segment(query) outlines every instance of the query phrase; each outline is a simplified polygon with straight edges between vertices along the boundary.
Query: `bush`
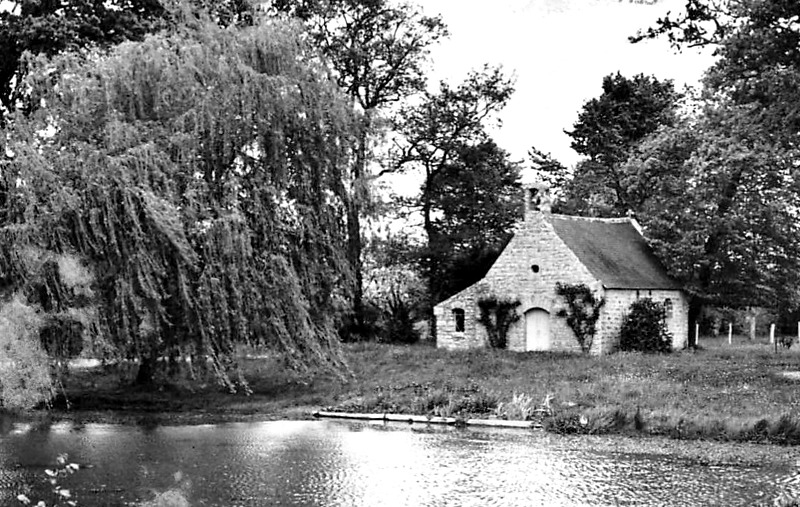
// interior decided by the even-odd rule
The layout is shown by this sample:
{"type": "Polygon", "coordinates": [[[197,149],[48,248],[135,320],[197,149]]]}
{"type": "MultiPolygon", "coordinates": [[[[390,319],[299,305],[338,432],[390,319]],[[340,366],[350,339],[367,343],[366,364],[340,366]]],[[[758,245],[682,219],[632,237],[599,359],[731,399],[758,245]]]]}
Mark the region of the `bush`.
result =
{"type": "Polygon", "coordinates": [[[652,353],[669,353],[672,349],[672,337],[666,326],[666,314],[664,306],[648,298],[636,300],[631,306],[630,311],[625,318],[620,333],[620,351],[636,351],[652,353]]]}
{"type": "Polygon", "coordinates": [[[0,407],[11,410],[30,409],[42,402],[48,401],[52,395],[52,383],[49,370],[49,361],[38,340],[42,319],[40,314],[19,295],[0,306],[0,407]]]}
{"type": "Polygon", "coordinates": [[[384,316],[385,324],[382,335],[384,341],[391,343],[401,343],[410,344],[418,342],[420,337],[419,333],[414,324],[414,320],[412,316],[412,309],[408,302],[396,291],[392,291],[388,301],[388,306],[384,316]]]}
{"type": "Polygon", "coordinates": [[[500,419],[517,420],[532,420],[537,410],[537,405],[533,398],[529,395],[524,393],[513,393],[511,401],[499,403],[496,409],[496,414],[500,419]]]}

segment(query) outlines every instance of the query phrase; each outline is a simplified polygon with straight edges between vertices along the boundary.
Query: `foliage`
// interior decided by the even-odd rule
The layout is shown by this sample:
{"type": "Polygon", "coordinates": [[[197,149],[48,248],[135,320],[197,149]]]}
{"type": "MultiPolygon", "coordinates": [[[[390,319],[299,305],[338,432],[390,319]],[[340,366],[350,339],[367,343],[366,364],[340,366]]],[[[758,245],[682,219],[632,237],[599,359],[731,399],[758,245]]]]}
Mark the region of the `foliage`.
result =
{"type": "Polygon", "coordinates": [[[663,210],[650,221],[663,259],[671,259],[671,253],[682,252],[672,270],[688,281],[700,301],[739,307],[763,305],[781,309],[785,313],[800,305],[797,285],[800,262],[797,258],[800,193],[796,139],[800,118],[796,105],[800,99],[800,36],[798,32],[800,4],[779,0],[689,0],[683,14],[658,20],[655,27],[638,34],[633,40],[666,35],[675,46],[712,46],[718,58],[706,76],[701,115],[658,134],[636,154],[628,172],[641,170],[649,162],[661,175],[670,188],[678,181],[694,183],[687,188],[671,189],[664,195],[655,195],[649,209],[663,210]],[[671,211],[679,211],[677,216],[669,218],[671,211]]]}
{"type": "Polygon", "coordinates": [[[47,319],[43,325],[39,335],[40,340],[42,347],[50,357],[55,358],[62,361],[77,357],[83,351],[83,346],[84,326],[82,322],[68,315],[57,315],[47,319]]]}
{"type": "Polygon", "coordinates": [[[101,0],[39,1],[20,0],[0,9],[0,52],[5,56],[0,63],[0,125],[5,124],[6,116],[22,105],[27,112],[38,106],[31,98],[23,84],[33,58],[39,56],[52,57],[61,53],[89,48],[109,48],[126,41],[141,41],[149,34],[169,29],[174,29],[199,17],[206,17],[223,26],[252,24],[254,15],[252,7],[246,0],[219,0],[212,2],[205,0],[101,0]]]}
{"type": "Polygon", "coordinates": [[[354,102],[362,114],[357,125],[357,144],[350,174],[349,199],[347,203],[347,258],[354,276],[353,285],[353,320],[356,327],[364,327],[364,311],[362,300],[363,282],[361,217],[369,200],[370,163],[376,158],[374,142],[386,125],[382,120],[388,106],[423,91],[425,87],[424,67],[427,62],[430,48],[448,33],[440,17],[425,16],[417,7],[407,3],[396,3],[385,0],[305,0],[301,1],[272,0],[270,6],[274,12],[288,14],[303,20],[314,43],[324,54],[340,87],[354,102]]]}
{"type": "Polygon", "coordinates": [[[520,319],[520,315],[516,312],[516,308],[520,306],[520,301],[514,301],[495,298],[497,297],[485,297],[478,300],[478,305],[480,313],[478,322],[483,325],[487,332],[489,344],[492,348],[496,348],[503,349],[507,348],[507,334],[509,327],[520,319]]]}
{"type": "Polygon", "coordinates": [[[567,284],[556,282],[556,294],[564,298],[567,306],[558,310],[555,316],[566,319],[567,324],[574,333],[583,353],[588,353],[591,349],[596,329],[596,324],[599,318],[601,309],[605,304],[605,298],[598,299],[592,291],[584,284],[567,284]]]}
{"type": "Polygon", "coordinates": [[[298,367],[313,363],[341,366],[333,320],[347,271],[342,255],[345,192],[342,183],[353,132],[349,106],[315,62],[316,53],[299,40],[293,27],[272,23],[247,29],[225,30],[213,24],[200,22],[180,33],[148,37],[144,42],[122,44],[107,54],[92,52],[38,60],[26,83],[39,102],[47,105],[27,118],[18,117],[9,133],[1,175],[9,192],[0,210],[0,279],[16,290],[28,287],[31,275],[19,254],[26,249],[73,252],[94,272],[99,328],[122,357],[140,360],[146,381],[158,357],[183,354],[209,358],[222,383],[232,391],[244,378],[232,380],[228,373],[236,368],[229,358],[235,342],[262,343],[285,353],[288,361],[298,367]]]}
{"type": "Polygon", "coordinates": [[[366,263],[364,292],[367,309],[375,307],[375,328],[373,338],[392,343],[413,343],[419,340],[420,335],[414,323],[423,317],[421,304],[425,301],[425,289],[424,284],[412,265],[404,261],[399,251],[397,256],[390,254],[394,240],[390,239],[370,248],[371,255],[366,263]]]}
{"type": "MultiPolygon", "coordinates": [[[[52,498],[50,504],[42,500],[36,503],[34,507],[46,507],[49,505],[52,507],[73,507],[79,504],[73,498],[69,489],[64,488],[61,484],[63,479],[71,475],[80,469],[79,465],[75,463],[68,463],[68,454],[60,454],[56,460],[56,467],[52,469],[46,469],[45,473],[47,480],[51,487],[52,498]]],[[[22,505],[31,505],[32,501],[24,494],[18,494],[17,499],[22,505]]]]}
{"type": "Polygon", "coordinates": [[[552,200],[558,201],[564,198],[564,193],[570,181],[572,174],[571,170],[557,160],[549,153],[545,153],[535,147],[531,147],[528,153],[530,162],[530,166],[534,171],[538,181],[542,182],[549,192],[552,200]]]}
{"type": "Polygon", "coordinates": [[[637,299],[631,306],[623,322],[620,332],[619,350],[624,351],[634,351],[654,353],[667,353],[672,351],[672,337],[666,326],[666,312],[663,305],[648,298],[637,299]]]}
{"type": "Polygon", "coordinates": [[[388,306],[385,317],[386,325],[384,333],[384,340],[390,343],[403,343],[410,344],[419,341],[419,333],[414,326],[414,321],[412,317],[412,310],[409,304],[398,291],[393,291],[390,297],[388,306]]]}
{"type": "Polygon", "coordinates": [[[746,110],[726,103],[708,107],[705,117],[697,121],[686,121],[658,133],[641,144],[632,154],[626,165],[628,172],[636,173],[638,181],[631,185],[631,192],[641,195],[637,214],[658,256],[666,261],[669,271],[700,301],[710,304],[738,307],[760,306],[773,307],[798,304],[796,284],[800,263],[795,254],[800,246],[800,223],[798,219],[800,187],[792,175],[796,170],[789,155],[771,143],[751,120],[746,110]]]}
{"type": "Polygon", "coordinates": [[[499,418],[509,420],[520,420],[524,421],[533,419],[538,407],[533,397],[525,393],[513,393],[510,401],[498,403],[495,413],[499,418]]]}
{"type": "Polygon", "coordinates": [[[660,127],[674,123],[679,96],[670,80],[660,81],[656,78],[639,74],[630,79],[618,73],[603,78],[603,92],[600,96],[585,103],[572,130],[566,132],[572,139],[572,149],[588,158],[578,163],[571,180],[566,185],[560,208],[562,212],[592,216],[623,216],[629,210],[638,208],[635,197],[629,193],[628,176],[620,166],[627,159],[630,149],[660,127]]]}
{"type": "Polygon", "coordinates": [[[505,105],[513,91],[512,82],[504,76],[500,69],[486,67],[481,71],[472,72],[457,88],[441,82],[438,92],[428,92],[419,104],[402,109],[399,129],[401,136],[394,153],[397,170],[422,172],[422,187],[418,196],[400,203],[421,214],[427,243],[420,253],[422,270],[427,281],[431,306],[476,281],[483,275],[510,238],[511,228],[520,211],[517,200],[519,173],[517,165],[509,161],[508,154],[491,140],[485,130],[488,119],[505,105]]]}
{"type": "Polygon", "coordinates": [[[4,123],[6,114],[14,110],[21,100],[25,100],[24,87],[20,86],[28,70],[28,62],[23,54],[52,56],[62,52],[90,46],[108,47],[126,40],[141,40],[145,35],[167,26],[167,12],[160,2],[147,0],[97,2],[93,0],[79,0],[67,2],[46,1],[38,2],[28,1],[14,2],[14,8],[0,12],[0,52],[4,55],[0,68],[0,124],[4,123]]]}
{"type": "Polygon", "coordinates": [[[39,342],[39,333],[43,323],[42,315],[19,294],[0,305],[0,376],[0,407],[7,410],[29,409],[43,402],[49,401],[53,394],[53,388],[50,376],[48,359],[39,342]]]}

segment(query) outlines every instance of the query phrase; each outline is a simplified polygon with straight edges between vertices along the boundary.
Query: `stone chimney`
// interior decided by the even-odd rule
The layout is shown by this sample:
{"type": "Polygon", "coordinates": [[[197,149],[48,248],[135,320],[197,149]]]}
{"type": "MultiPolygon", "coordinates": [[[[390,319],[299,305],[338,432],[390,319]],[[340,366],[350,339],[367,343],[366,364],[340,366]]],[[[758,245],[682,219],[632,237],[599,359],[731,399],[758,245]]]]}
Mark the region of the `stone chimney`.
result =
{"type": "Polygon", "coordinates": [[[527,221],[533,216],[538,213],[549,214],[551,211],[551,200],[549,194],[549,188],[544,183],[530,183],[523,186],[525,209],[524,219],[527,221]]]}

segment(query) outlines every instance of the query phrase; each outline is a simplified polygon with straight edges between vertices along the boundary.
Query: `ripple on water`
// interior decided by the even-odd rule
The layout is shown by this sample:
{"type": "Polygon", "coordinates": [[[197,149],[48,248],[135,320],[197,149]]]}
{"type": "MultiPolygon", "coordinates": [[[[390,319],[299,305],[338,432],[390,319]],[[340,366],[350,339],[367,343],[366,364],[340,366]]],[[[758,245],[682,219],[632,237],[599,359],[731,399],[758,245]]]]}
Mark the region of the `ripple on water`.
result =
{"type": "Polygon", "coordinates": [[[746,505],[773,498],[784,491],[800,492],[797,462],[782,454],[780,459],[768,459],[777,449],[705,443],[685,444],[670,441],[555,437],[542,433],[507,430],[463,430],[325,422],[280,422],[272,423],[143,428],[86,425],[77,433],[58,426],[53,431],[10,433],[0,438],[0,492],[17,491],[35,482],[42,466],[63,451],[80,463],[94,465],[79,472],[80,481],[72,488],[84,506],[131,503],[168,490],[186,491],[192,505],[393,506],[657,505],[661,506],[746,505]]]}

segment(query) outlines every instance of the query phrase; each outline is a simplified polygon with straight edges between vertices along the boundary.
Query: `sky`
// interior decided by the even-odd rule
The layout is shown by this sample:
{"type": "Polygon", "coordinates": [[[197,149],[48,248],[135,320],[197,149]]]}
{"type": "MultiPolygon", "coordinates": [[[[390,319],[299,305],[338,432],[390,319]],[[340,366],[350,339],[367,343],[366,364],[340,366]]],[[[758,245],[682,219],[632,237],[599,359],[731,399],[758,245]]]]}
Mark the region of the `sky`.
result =
{"type": "Polygon", "coordinates": [[[480,69],[484,63],[501,64],[505,71],[516,76],[516,92],[500,117],[503,127],[492,130],[493,138],[517,160],[526,159],[530,147],[535,146],[571,167],[581,157],[570,148],[570,139],[562,130],[572,128],[583,103],[602,94],[602,77],[618,71],[628,77],[641,73],[663,79],[673,79],[680,90],[686,84],[696,84],[713,61],[712,53],[688,49],[679,54],[664,40],[645,41],[632,45],[627,38],[639,30],[655,25],[655,21],[669,11],[677,14],[684,11],[684,0],[417,0],[426,14],[441,14],[451,33],[450,37],[432,50],[431,78],[434,83],[442,79],[457,85],[471,69],[480,69]]]}

